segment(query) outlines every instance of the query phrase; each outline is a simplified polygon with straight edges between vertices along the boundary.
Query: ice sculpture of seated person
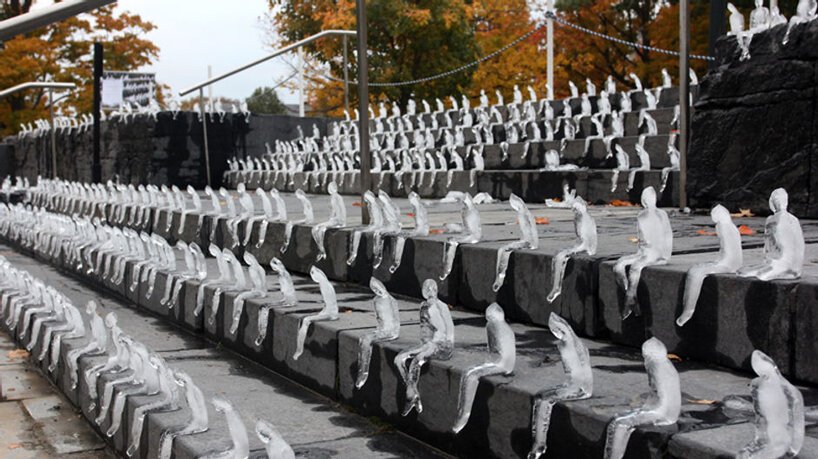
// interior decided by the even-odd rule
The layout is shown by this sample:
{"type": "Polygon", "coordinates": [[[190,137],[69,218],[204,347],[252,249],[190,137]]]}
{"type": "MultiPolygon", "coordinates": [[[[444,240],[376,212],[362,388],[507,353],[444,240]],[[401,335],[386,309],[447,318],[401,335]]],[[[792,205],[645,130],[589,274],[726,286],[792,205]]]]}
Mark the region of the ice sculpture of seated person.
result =
{"type": "Polygon", "coordinates": [[[784,279],[796,279],[801,277],[804,262],[805,250],[805,243],[803,233],[798,218],[788,212],[788,194],[782,187],[772,191],[769,201],[770,208],[773,213],[765,222],[764,263],[739,269],[739,275],[746,277],[755,277],[764,281],[784,279]]]}

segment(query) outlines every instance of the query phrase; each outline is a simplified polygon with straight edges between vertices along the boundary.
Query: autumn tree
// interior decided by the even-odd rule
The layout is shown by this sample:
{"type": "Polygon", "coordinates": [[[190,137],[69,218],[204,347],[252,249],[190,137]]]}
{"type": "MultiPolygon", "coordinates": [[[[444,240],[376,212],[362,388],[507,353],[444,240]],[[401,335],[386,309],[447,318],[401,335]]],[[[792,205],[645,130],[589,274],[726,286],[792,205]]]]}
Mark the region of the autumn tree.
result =
{"type": "MultiPolygon", "coordinates": [[[[93,64],[92,47],[94,42],[102,43],[105,50],[105,68],[110,70],[131,71],[150,63],[158,56],[159,49],[143,36],[156,27],[152,23],[142,20],[140,16],[125,12],[116,13],[112,5],[89,13],[68,19],[6,41],[0,53],[0,87],[4,88],[30,81],[49,81],[72,82],[78,85],[78,89],[69,93],[57,106],[65,113],[83,113],[91,111],[93,100],[93,64]]],[[[21,123],[27,123],[48,116],[48,101],[45,91],[32,90],[15,94],[0,101],[0,129],[4,135],[15,132],[21,123]]],[[[7,18],[27,13],[32,6],[33,0],[2,0],[2,14],[7,18]]]]}

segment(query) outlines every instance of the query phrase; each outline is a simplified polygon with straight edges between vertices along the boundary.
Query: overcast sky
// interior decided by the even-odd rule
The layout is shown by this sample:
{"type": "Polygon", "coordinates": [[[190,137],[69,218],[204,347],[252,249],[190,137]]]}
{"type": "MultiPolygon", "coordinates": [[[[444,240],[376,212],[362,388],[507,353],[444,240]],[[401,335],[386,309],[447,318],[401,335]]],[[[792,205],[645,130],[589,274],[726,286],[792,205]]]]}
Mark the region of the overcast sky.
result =
{"type": "MultiPolygon", "coordinates": [[[[144,19],[153,22],[158,28],[147,36],[161,49],[157,63],[143,70],[156,72],[158,81],[171,87],[175,96],[182,90],[206,79],[208,65],[212,66],[214,76],[252,61],[269,53],[270,49],[265,46],[264,33],[261,21],[267,10],[267,0],[234,0],[228,3],[221,0],[119,0],[118,8],[138,14],[144,19]]],[[[213,85],[214,95],[240,99],[246,98],[257,86],[273,86],[276,80],[284,79],[291,74],[290,67],[279,59],[277,59],[213,85]]],[[[285,102],[292,103],[297,101],[297,96],[279,87],[279,95],[285,102]]]]}

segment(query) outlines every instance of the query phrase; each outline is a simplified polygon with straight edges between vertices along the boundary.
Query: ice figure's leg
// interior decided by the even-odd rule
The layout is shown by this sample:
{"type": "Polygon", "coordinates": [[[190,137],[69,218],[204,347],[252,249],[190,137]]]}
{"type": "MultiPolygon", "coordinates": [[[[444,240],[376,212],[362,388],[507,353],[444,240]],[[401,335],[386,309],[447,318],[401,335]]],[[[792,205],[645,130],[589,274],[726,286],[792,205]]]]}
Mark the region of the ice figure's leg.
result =
{"type": "Polygon", "coordinates": [[[615,192],[617,188],[618,184],[619,174],[619,170],[615,168],[612,172],[612,176],[611,181],[612,179],[611,188],[611,192],[615,192]]]}
{"type": "Polygon", "coordinates": [[[167,216],[166,219],[167,220],[165,229],[166,233],[170,233],[172,229],[174,212],[168,210],[166,213],[167,216]]]}
{"type": "Polygon", "coordinates": [[[672,169],[671,167],[666,167],[662,169],[661,174],[661,184],[659,189],[659,193],[663,193],[666,187],[668,178],[670,173],[672,169]]]}
{"type": "Polygon", "coordinates": [[[686,276],[683,304],[683,311],[676,321],[678,326],[683,326],[693,317],[704,279],[709,275],[721,272],[728,272],[729,270],[716,264],[703,264],[692,267],[688,272],[686,276]]]}
{"type": "Polygon", "coordinates": [[[97,416],[95,419],[95,423],[100,427],[108,416],[108,411],[113,397],[113,393],[115,386],[124,384],[125,383],[130,383],[133,379],[133,375],[130,376],[116,379],[105,382],[97,416]]]}
{"type": "Polygon", "coordinates": [[[216,317],[220,309],[221,304],[222,288],[218,286],[215,290],[212,297],[211,304],[210,313],[208,319],[208,323],[211,325],[215,324],[216,317]]]}
{"type": "Polygon", "coordinates": [[[111,254],[105,258],[102,273],[102,278],[104,279],[108,279],[111,273],[110,271],[112,263],[115,258],[116,257],[112,254],[111,254]]]}
{"type": "Polygon", "coordinates": [[[377,269],[380,265],[382,261],[383,255],[384,237],[384,233],[380,231],[375,231],[373,237],[374,235],[373,250],[373,269],[377,269]]]}
{"type": "Polygon", "coordinates": [[[243,311],[246,299],[252,296],[255,292],[250,291],[241,293],[234,298],[233,303],[233,308],[232,319],[229,331],[231,335],[235,335],[238,329],[243,311]]]}
{"type": "Polygon", "coordinates": [[[110,425],[106,432],[106,436],[111,437],[118,431],[121,425],[122,415],[124,410],[124,406],[127,396],[134,395],[145,394],[145,388],[135,388],[128,390],[120,390],[116,395],[112,404],[110,416],[111,416],[110,425]]]}
{"type": "Polygon", "coordinates": [[[472,169],[470,172],[470,188],[473,188],[475,185],[476,178],[476,174],[477,170],[476,169],[472,169]]]}
{"type": "Polygon", "coordinates": [[[60,351],[62,342],[63,334],[58,334],[54,339],[51,348],[51,352],[49,358],[48,372],[52,373],[56,370],[59,364],[60,351]]]}
{"type": "Polygon", "coordinates": [[[459,244],[458,242],[453,240],[448,243],[446,248],[444,250],[444,256],[443,260],[444,266],[443,274],[440,276],[440,280],[443,281],[448,277],[452,270],[457,248],[459,244]]]}
{"type": "Polygon", "coordinates": [[[272,308],[266,306],[260,308],[258,314],[257,323],[257,327],[258,333],[255,342],[256,347],[261,345],[266,337],[267,332],[270,309],[272,308]]]}
{"type": "Polygon", "coordinates": [[[202,282],[198,288],[196,300],[196,306],[193,312],[194,316],[198,317],[202,310],[204,305],[204,298],[206,283],[202,282]]]}
{"type": "MultiPolygon", "coordinates": [[[[37,360],[41,362],[44,360],[52,343],[53,343],[54,338],[59,331],[67,330],[67,325],[63,325],[59,326],[50,327],[46,326],[43,333],[42,344],[40,352],[37,356],[37,360]]],[[[33,343],[32,349],[36,346],[36,342],[33,343]]]]}
{"type": "Polygon", "coordinates": [[[325,224],[318,224],[312,228],[311,232],[312,236],[317,248],[318,252],[316,259],[316,261],[319,261],[326,257],[324,245],[324,239],[325,233],[327,228],[325,224]]]}
{"type": "Polygon", "coordinates": [[[561,294],[563,280],[566,267],[571,255],[577,253],[581,248],[573,247],[568,249],[558,252],[552,260],[552,289],[547,298],[550,304],[561,294]]]}
{"type": "Polygon", "coordinates": [[[168,308],[171,309],[178,305],[179,301],[179,296],[181,291],[185,284],[184,279],[178,279],[175,284],[173,290],[172,297],[169,304],[168,308]]]}
{"type": "Polygon", "coordinates": [[[420,346],[422,347],[412,348],[404,351],[398,354],[395,358],[393,362],[399,373],[404,384],[406,384],[407,378],[407,370],[406,361],[413,358],[424,347],[420,346]]]}
{"type": "Polygon", "coordinates": [[[629,172],[628,179],[628,183],[626,191],[629,191],[633,189],[636,175],[638,169],[633,169],[629,172]]]}
{"type": "Polygon", "coordinates": [[[180,217],[180,222],[179,226],[177,230],[177,235],[182,235],[184,231],[185,227],[186,220],[188,213],[189,212],[183,211],[182,210],[180,217]]]}
{"type": "Polygon", "coordinates": [[[638,254],[634,254],[619,258],[614,267],[615,279],[617,283],[623,290],[628,291],[628,283],[627,268],[642,257],[638,254]]]}
{"type": "Polygon", "coordinates": [[[141,269],[145,262],[137,262],[134,266],[131,278],[131,283],[128,289],[132,292],[134,292],[139,282],[140,273],[141,269]]]}
{"type": "Polygon", "coordinates": [[[148,289],[145,296],[147,300],[152,297],[155,285],[156,278],[158,269],[152,268],[149,275],[148,280],[148,289]]]}
{"type": "Polygon", "coordinates": [[[293,229],[295,225],[290,221],[288,221],[285,226],[284,239],[283,243],[280,250],[280,253],[285,253],[288,249],[291,239],[293,229]]]}
{"type": "Polygon", "coordinates": [[[527,248],[529,244],[523,241],[517,241],[503,246],[497,251],[496,274],[495,281],[493,285],[493,291],[496,292],[501,288],[505,280],[507,270],[511,253],[512,251],[527,248]]]}
{"type": "Polygon", "coordinates": [[[321,313],[303,318],[298,332],[296,344],[296,350],[293,355],[293,359],[297,360],[303,353],[306,337],[309,327],[312,323],[330,320],[332,316],[322,313],[321,313]]]}
{"type": "Polygon", "coordinates": [[[261,248],[263,245],[266,239],[266,238],[267,231],[269,223],[266,219],[261,222],[259,233],[259,237],[258,240],[256,244],[256,248],[261,248]]]}
{"type": "Polygon", "coordinates": [[[631,265],[628,278],[628,287],[626,291],[626,305],[625,312],[623,315],[623,320],[629,316],[633,312],[636,316],[640,316],[641,312],[637,297],[638,288],[642,270],[646,267],[656,263],[655,261],[649,258],[640,258],[631,265]]]}
{"type": "Polygon", "coordinates": [[[465,426],[468,422],[471,412],[472,407],[477,390],[480,377],[502,374],[506,371],[494,363],[487,363],[469,369],[461,378],[458,403],[458,413],[456,421],[451,430],[455,433],[459,433],[465,426]]]}
{"type": "Polygon", "coordinates": [[[102,251],[98,251],[100,252],[97,252],[96,260],[94,266],[93,272],[98,275],[102,274],[102,269],[104,258],[106,254],[102,251]]]}
{"type": "Polygon", "coordinates": [[[532,449],[528,456],[528,459],[537,459],[546,453],[547,446],[547,439],[553,407],[558,401],[577,400],[590,396],[584,391],[578,388],[568,387],[558,387],[539,394],[534,403],[532,414],[532,436],[534,440],[532,449]]]}
{"type": "Polygon", "coordinates": [[[96,349],[96,343],[91,343],[80,349],[71,350],[67,356],[68,368],[72,390],[76,389],[78,378],[78,361],[81,356],[96,349]]]}
{"type": "Polygon", "coordinates": [[[395,246],[393,258],[393,263],[389,269],[390,273],[395,273],[401,264],[406,238],[400,235],[396,237],[395,246]]]}
{"type": "Polygon", "coordinates": [[[451,169],[447,171],[447,179],[446,188],[449,189],[453,180],[453,176],[455,169],[451,169]]]}
{"type": "Polygon", "coordinates": [[[756,276],[759,280],[765,281],[785,279],[796,279],[801,276],[788,266],[774,260],[770,264],[759,270],[756,276]]]}
{"type": "Polygon", "coordinates": [[[635,427],[642,425],[646,425],[660,420],[660,416],[655,413],[648,411],[636,411],[616,418],[609,424],[606,434],[606,443],[604,455],[604,459],[621,459],[624,455],[626,451],[629,438],[635,427]]]}
{"type": "Polygon", "coordinates": [[[422,368],[430,357],[437,353],[438,347],[436,343],[430,342],[421,347],[419,352],[415,356],[410,363],[406,378],[406,404],[403,412],[403,416],[408,415],[413,408],[420,414],[423,409],[419,393],[417,388],[422,368]]]}
{"type": "Polygon", "coordinates": [[[246,223],[245,232],[245,236],[243,242],[243,246],[247,246],[249,244],[252,234],[252,229],[254,221],[253,219],[249,219],[246,223]]]}
{"type": "Polygon", "coordinates": [[[351,266],[355,263],[357,256],[359,248],[362,235],[363,231],[355,231],[353,234],[351,246],[349,255],[347,261],[347,265],[351,266]]]}
{"type": "Polygon", "coordinates": [[[132,426],[131,424],[130,441],[129,446],[126,452],[127,456],[132,457],[134,453],[138,450],[141,438],[145,417],[150,410],[161,408],[167,405],[167,401],[162,400],[137,407],[134,412],[132,426]]]}
{"type": "Polygon", "coordinates": [[[372,351],[372,342],[378,334],[378,331],[374,332],[368,333],[360,337],[359,341],[358,364],[358,373],[355,385],[359,390],[365,384],[369,374],[369,368],[372,351]]]}
{"type": "Polygon", "coordinates": [[[173,441],[176,437],[195,434],[203,432],[207,430],[207,427],[195,425],[189,425],[163,432],[160,438],[160,449],[158,459],[170,459],[172,455],[172,449],[173,441]]]}
{"type": "Polygon", "coordinates": [[[211,220],[211,225],[209,237],[210,243],[215,242],[216,238],[216,233],[219,226],[219,222],[220,218],[218,216],[214,216],[211,220]]]}
{"type": "MultiPolygon", "coordinates": [[[[165,288],[165,292],[160,300],[160,304],[164,306],[170,301],[171,296],[174,284],[176,282],[176,278],[170,274],[167,274],[166,279],[165,288]]],[[[182,283],[181,280],[177,283],[182,283]]]]}

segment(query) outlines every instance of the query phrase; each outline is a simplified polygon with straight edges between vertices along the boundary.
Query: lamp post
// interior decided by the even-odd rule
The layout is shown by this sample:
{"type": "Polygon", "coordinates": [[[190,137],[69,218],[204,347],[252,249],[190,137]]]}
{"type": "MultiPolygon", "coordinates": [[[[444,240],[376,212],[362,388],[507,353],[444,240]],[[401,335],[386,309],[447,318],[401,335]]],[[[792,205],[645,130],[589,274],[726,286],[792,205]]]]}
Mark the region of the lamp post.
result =
{"type": "Polygon", "coordinates": [[[368,76],[366,0],[357,0],[357,42],[358,76],[359,138],[361,161],[361,177],[360,190],[362,202],[362,224],[369,224],[369,213],[362,195],[371,188],[371,161],[369,143],[368,76]]]}
{"type": "Polygon", "coordinates": [[[682,210],[688,206],[686,189],[687,179],[686,181],[687,163],[686,158],[688,147],[689,135],[690,101],[689,72],[690,68],[689,53],[690,28],[689,21],[689,0],[680,0],[680,9],[679,18],[680,22],[679,93],[680,116],[679,121],[679,150],[680,154],[679,163],[679,205],[682,210]]]}

